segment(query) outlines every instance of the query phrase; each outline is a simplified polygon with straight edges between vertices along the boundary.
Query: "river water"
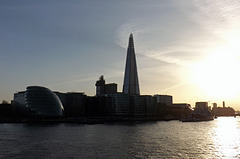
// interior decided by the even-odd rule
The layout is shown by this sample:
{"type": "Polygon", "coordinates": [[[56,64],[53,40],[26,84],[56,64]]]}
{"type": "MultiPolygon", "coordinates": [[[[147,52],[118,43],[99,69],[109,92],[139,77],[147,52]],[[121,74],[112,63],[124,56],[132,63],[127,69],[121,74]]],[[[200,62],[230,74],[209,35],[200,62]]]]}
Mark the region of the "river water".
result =
{"type": "Polygon", "coordinates": [[[109,158],[129,159],[136,158],[140,159],[145,158],[204,158],[240,158],[240,117],[220,117],[214,121],[202,122],[187,122],[183,123],[179,121],[171,121],[120,123],[108,124],[85,125],[77,124],[0,124],[0,158],[38,159],[53,158],[73,159],[78,158],[97,158],[101,159],[109,158]]]}

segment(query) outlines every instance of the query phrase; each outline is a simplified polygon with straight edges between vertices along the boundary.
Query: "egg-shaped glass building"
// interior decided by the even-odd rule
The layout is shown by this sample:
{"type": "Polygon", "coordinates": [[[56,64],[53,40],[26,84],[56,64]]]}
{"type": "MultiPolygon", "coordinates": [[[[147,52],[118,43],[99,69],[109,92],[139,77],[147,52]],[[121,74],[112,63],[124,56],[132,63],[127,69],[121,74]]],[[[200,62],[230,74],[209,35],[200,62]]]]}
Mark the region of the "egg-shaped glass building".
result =
{"type": "Polygon", "coordinates": [[[26,107],[28,108],[32,111],[34,115],[51,116],[62,116],[63,114],[63,107],[61,102],[57,95],[47,88],[39,86],[28,86],[25,95],[25,99],[26,107]]]}

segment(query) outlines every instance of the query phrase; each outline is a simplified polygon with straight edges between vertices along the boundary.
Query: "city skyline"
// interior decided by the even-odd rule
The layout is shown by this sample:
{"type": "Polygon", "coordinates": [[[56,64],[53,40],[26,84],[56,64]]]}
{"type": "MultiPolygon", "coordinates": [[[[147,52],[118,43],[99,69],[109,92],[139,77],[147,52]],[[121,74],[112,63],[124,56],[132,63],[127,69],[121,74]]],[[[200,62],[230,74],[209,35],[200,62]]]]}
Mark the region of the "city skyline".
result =
{"type": "Polygon", "coordinates": [[[1,50],[0,69],[2,74],[0,84],[0,100],[12,101],[14,92],[25,89],[28,85],[42,85],[54,90],[63,92],[78,91],[91,95],[95,94],[95,82],[100,75],[105,75],[107,82],[118,83],[118,92],[121,92],[123,82],[126,51],[129,33],[133,33],[136,44],[136,54],[138,61],[138,73],[141,86],[141,94],[171,94],[175,103],[184,102],[193,105],[198,101],[207,101],[221,105],[222,101],[226,101],[226,106],[230,106],[238,110],[240,103],[240,86],[239,82],[240,76],[236,72],[240,67],[239,53],[240,49],[238,43],[239,37],[240,17],[236,6],[240,6],[240,2],[232,0],[226,3],[225,1],[211,2],[205,0],[199,1],[157,1],[153,0],[144,2],[132,1],[93,2],[84,1],[80,2],[73,0],[67,2],[61,1],[42,2],[28,0],[23,2],[10,1],[0,1],[2,22],[0,26],[1,38],[1,50]]]}

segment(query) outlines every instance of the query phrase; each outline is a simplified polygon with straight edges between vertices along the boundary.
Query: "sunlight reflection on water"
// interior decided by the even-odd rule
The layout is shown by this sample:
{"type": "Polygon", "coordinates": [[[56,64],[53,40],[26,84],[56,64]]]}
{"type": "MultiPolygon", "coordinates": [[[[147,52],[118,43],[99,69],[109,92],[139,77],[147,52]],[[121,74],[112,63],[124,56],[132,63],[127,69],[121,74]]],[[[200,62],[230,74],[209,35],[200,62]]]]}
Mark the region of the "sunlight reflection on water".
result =
{"type": "Polygon", "coordinates": [[[222,158],[240,158],[240,149],[239,145],[240,139],[239,135],[240,135],[239,119],[231,117],[225,117],[221,118],[218,118],[216,121],[216,126],[214,130],[213,139],[214,146],[216,150],[217,155],[222,158]]]}
{"type": "Polygon", "coordinates": [[[37,155],[41,158],[115,158],[127,159],[138,158],[147,158],[151,159],[166,158],[195,158],[199,159],[232,158],[240,158],[240,118],[226,117],[220,117],[214,121],[204,122],[189,122],[171,121],[125,123],[87,125],[75,124],[36,125],[22,124],[0,124],[0,154],[0,158],[36,158],[37,155]]]}

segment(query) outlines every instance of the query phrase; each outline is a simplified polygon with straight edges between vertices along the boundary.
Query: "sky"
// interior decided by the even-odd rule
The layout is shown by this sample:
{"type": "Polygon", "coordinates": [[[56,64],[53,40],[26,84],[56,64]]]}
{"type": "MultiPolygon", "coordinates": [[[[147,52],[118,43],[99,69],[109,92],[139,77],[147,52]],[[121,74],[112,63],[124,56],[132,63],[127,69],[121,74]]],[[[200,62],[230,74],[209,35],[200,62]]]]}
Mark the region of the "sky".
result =
{"type": "Polygon", "coordinates": [[[0,82],[0,101],[4,100],[11,101],[15,92],[26,90],[27,86],[37,85],[46,87],[54,91],[67,92],[83,92],[90,96],[95,95],[95,83],[102,74],[107,83],[117,83],[119,93],[122,89],[129,33],[133,33],[141,95],[152,95],[157,94],[172,95],[174,103],[190,103],[194,108],[195,102],[204,101],[209,102],[209,106],[216,102],[221,107],[223,102],[239,111],[240,108],[240,1],[236,0],[220,0],[216,1],[204,0],[118,0],[80,0],[20,0],[0,0],[0,71],[1,75],[0,82]]]}

